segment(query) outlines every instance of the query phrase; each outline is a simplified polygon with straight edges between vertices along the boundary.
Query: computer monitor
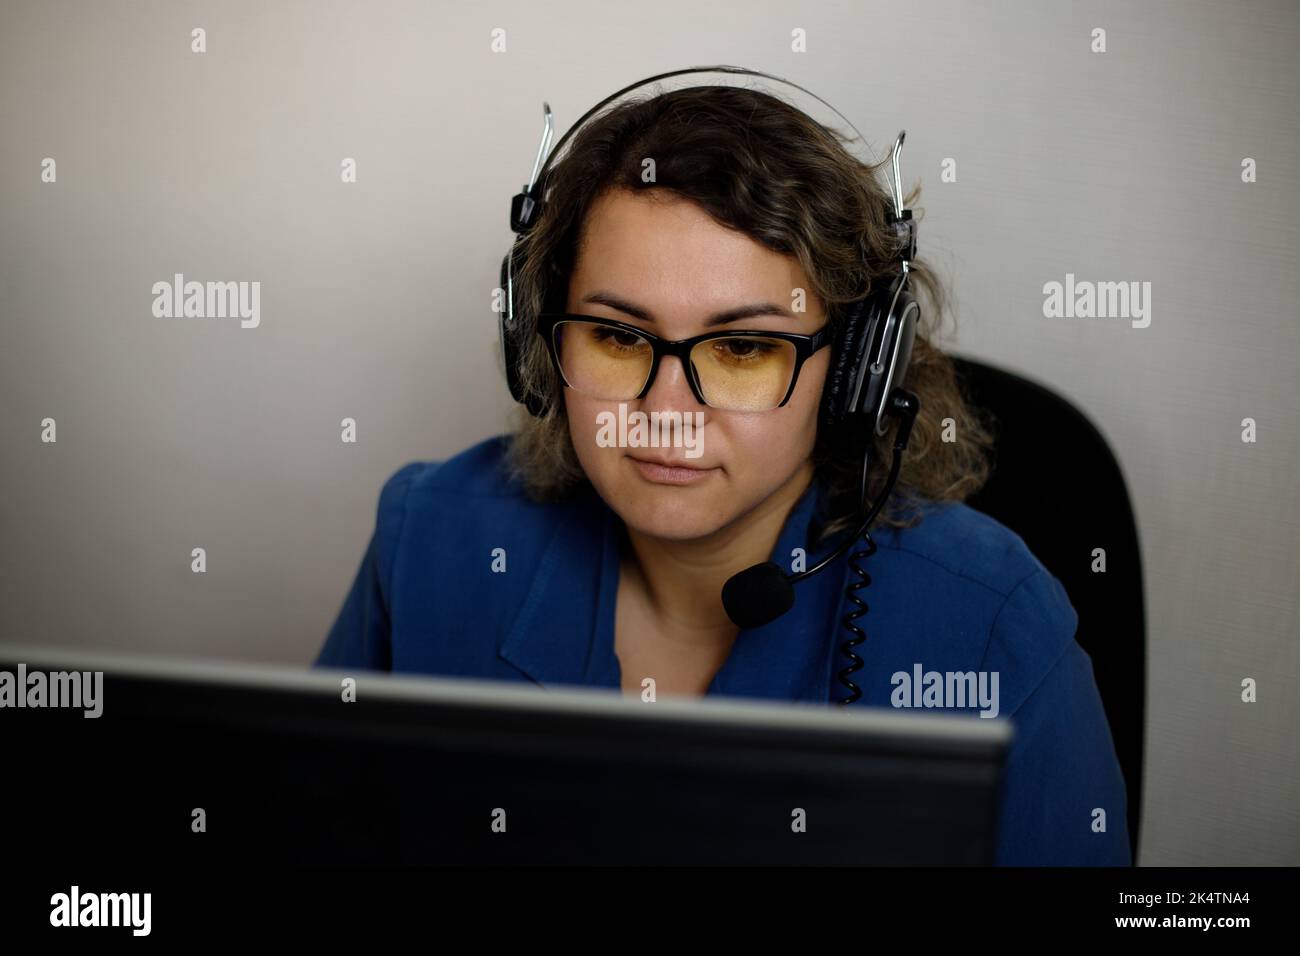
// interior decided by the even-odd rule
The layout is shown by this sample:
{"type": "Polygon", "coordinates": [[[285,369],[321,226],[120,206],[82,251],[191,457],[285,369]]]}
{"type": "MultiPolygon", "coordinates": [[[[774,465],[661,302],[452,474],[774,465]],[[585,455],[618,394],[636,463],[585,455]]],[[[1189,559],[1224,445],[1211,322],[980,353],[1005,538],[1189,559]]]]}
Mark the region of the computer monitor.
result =
{"type": "Polygon", "coordinates": [[[342,864],[755,864],[882,865],[989,864],[993,859],[1000,778],[1013,727],[1000,718],[724,698],[665,698],[651,704],[608,690],[152,658],[0,645],[0,673],[103,672],[97,717],[84,717],[85,707],[6,707],[0,714],[7,740],[10,851],[60,852],[69,861],[205,865],[273,863],[342,864]],[[344,701],[346,678],[355,680],[355,700],[344,701]]]}

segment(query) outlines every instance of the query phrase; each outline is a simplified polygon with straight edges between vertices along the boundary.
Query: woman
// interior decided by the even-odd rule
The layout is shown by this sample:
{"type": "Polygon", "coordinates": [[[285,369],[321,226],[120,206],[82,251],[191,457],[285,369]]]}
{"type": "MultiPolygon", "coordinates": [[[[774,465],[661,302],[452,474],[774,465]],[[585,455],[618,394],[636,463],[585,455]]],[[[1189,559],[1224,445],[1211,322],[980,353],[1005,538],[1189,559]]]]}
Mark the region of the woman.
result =
{"type": "MultiPolygon", "coordinates": [[[[861,516],[862,437],[818,426],[831,349],[823,345],[850,303],[897,271],[888,192],[833,132],[776,97],[754,90],[709,85],[623,102],[587,123],[549,174],[546,209],[527,237],[527,260],[513,282],[517,304],[544,332],[526,337],[520,369],[526,392],[549,403],[549,411],[440,463],[411,462],[389,478],[380,496],[376,530],[357,578],[317,660],[320,665],[616,688],[637,695],[721,695],[881,706],[913,706],[921,694],[903,686],[917,673],[979,673],[995,693],[983,706],[1016,724],[1000,819],[998,863],[1129,864],[1124,785],[1088,658],[1073,638],[1077,618],[1063,589],[1013,532],[962,503],[987,476],[990,438],[958,392],[951,362],[933,343],[945,304],[942,286],[920,260],[911,263],[911,286],[924,308],[905,383],[921,403],[897,487],[871,534],[878,550],[860,562],[870,576],[861,667],[845,678],[845,586],[856,579],[846,557],[798,585],[795,608],[768,624],[741,630],[720,600],[724,583],[738,571],[768,560],[795,571],[832,552],[861,516]],[[651,346],[636,330],[673,342],[720,331],[771,334],[705,342],[690,352],[695,380],[674,353],[649,372],[651,346]],[[669,446],[648,446],[612,423],[638,413],[680,423],[669,446]],[[802,365],[781,350],[819,332],[803,346],[802,365]]],[[[893,436],[874,436],[868,499],[883,491],[893,436]]]]}

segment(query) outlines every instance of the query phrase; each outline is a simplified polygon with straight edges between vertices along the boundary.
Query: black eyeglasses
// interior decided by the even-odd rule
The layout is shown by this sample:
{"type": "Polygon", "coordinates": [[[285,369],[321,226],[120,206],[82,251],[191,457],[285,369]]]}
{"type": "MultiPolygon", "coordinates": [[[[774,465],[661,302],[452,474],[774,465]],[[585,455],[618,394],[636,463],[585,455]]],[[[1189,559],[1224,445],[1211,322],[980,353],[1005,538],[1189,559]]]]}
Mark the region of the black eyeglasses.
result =
{"type": "Polygon", "coordinates": [[[643,398],[651,388],[663,356],[676,355],[686,370],[693,394],[699,403],[719,410],[762,411],[784,406],[792,394],[802,365],[812,355],[832,341],[829,323],[811,335],[782,332],[720,331],[671,342],[628,323],[582,315],[546,313],[539,316],[537,330],[547,344],[555,369],[567,386],[595,398],[623,401],[643,398]]]}

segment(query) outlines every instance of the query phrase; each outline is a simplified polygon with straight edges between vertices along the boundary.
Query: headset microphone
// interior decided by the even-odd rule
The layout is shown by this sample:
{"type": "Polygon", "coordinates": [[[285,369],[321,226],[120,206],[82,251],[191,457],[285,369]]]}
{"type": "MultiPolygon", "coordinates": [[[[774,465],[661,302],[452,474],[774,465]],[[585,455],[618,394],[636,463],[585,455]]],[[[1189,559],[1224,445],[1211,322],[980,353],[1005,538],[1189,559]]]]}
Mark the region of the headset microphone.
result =
{"type": "Polygon", "coordinates": [[[877,501],[852,535],[814,567],[789,576],[776,564],[771,561],[752,566],[732,576],[723,587],[722,598],[725,610],[732,622],[744,629],[760,627],[782,616],[792,608],[795,598],[793,585],[818,573],[846,551],[866,530],[890,495],[897,480],[902,452],[906,449],[919,407],[919,397],[901,388],[894,388],[886,412],[901,419],[893,450],[893,459],[886,485],[877,501]]]}

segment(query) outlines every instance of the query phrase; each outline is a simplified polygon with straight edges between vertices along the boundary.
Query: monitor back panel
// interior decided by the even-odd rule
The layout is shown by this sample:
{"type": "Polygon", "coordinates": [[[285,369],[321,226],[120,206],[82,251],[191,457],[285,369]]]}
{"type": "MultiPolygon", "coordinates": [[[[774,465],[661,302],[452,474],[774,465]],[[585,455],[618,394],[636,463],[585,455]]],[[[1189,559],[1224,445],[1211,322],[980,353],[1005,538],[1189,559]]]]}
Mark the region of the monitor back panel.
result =
{"type": "Polygon", "coordinates": [[[972,865],[992,862],[999,781],[1010,729],[966,734],[914,733],[919,721],[990,723],[976,718],[878,713],[868,721],[830,711],[813,726],[783,722],[783,705],[755,705],[746,720],[693,717],[675,705],[596,700],[550,691],[528,690],[553,706],[532,708],[516,689],[497,701],[490,684],[471,702],[429,691],[375,694],[361,677],[356,703],[342,703],[337,679],[294,687],[106,671],[103,716],[88,720],[75,710],[10,709],[3,716],[10,755],[11,830],[21,846],[93,861],[171,860],[184,865],[257,862],[340,864],[797,864],[972,865]]]}

